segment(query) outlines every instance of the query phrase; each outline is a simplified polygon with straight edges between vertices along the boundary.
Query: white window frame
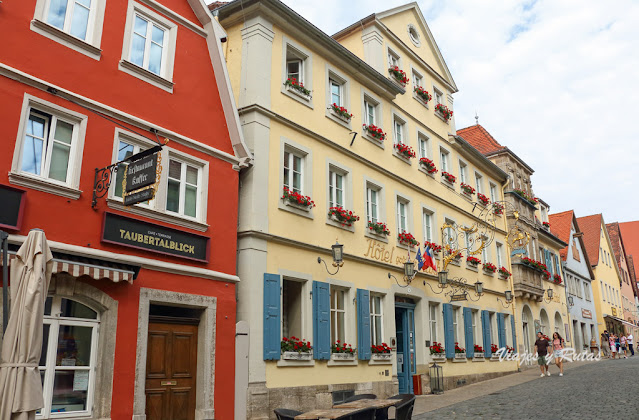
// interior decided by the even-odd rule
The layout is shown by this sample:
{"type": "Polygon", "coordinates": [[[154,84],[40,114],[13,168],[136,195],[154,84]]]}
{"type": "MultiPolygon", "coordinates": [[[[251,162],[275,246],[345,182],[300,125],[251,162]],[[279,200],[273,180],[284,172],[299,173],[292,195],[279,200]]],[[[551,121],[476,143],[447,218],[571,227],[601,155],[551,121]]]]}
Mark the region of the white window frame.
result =
{"type": "Polygon", "coordinates": [[[459,162],[459,173],[460,183],[464,183],[468,184],[467,180],[467,176],[468,166],[465,162],[460,159],[459,162]]]}
{"type": "Polygon", "coordinates": [[[331,165],[329,168],[328,192],[329,196],[328,206],[331,207],[340,206],[347,209],[346,198],[348,192],[347,185],[347,174],[341,168],[335,167],[331,165]],[[336,181],[338,176],[341,178],[342,182],[342,203],[337,203],[337,195],[336,193],[338,189],[336,185],[336,181]]]}
{"type": "Polygon", "coordinates": [[[444,96],[443,97],[444,94],[442,90],[433,85],[433,94],[434,104],[436,104],[434,105],[441,104],[445,105],[444,96]]]}
{"type": "Polygon", "coordinates": [[[366,205],[367,213],[366,211],[367,222],[371,222],[376,223],[381,222],[380,213],[380,208],[381,188],[378,187],[370,183],[367,183],[366,188],[366,205]],[[376,218],[373,220],[372,213],[373,206],[375,206],[376,212],[376,218]],[[372,199],[373,193],[376,198],[376,202],[374,204],[372,199]]]}
{"type": "Polygon", "coordinates": [[[288,275],[282,275],[282,291],[280,295],[280,313],[281,319],[280,332],[283,338],[284,336],[284,281],[299,283],[300,285],[300,324],[301,330],[299,339],[307,337],[306,314],[307,306],[306,299],[302,298],[307,294],[306,290],[307,288],[308,280],[292,277],[288,275]]]}
{"type": "Polygon", "coordinates": [[[429,152],[430,144],[430,140],[427,136],[420,132],[418,132],[417,136],[418,140],[419,158],[428,158],[430,154],[429,152]]]}
{"type": "Polygon", "coordinates": [[[475,179],[476,191],[478,194],[481,193],[483,194],[484,193],[483,186],[483,177],[480,173],[476,172],[475,173],[475,179]]]}
{"type": "Polygon", "coordinates": [[[166,171],[167,175],[166,193],[168,198],[168,186],[169,170],[170,160],[181,163],[180,194],[180,198],[177,212],[175,212],[166,208],[166,198],[164,201],[165,210],[169,213],[182,217],[198,221],[202,218],[202,207],[201,203],[203,194],[202,188],[203,180],[203,167],[193,163],[193,161],[180,158],[180,157],[170,153],[166,171]],[[186,188],[187,184],[186,179],[187,168],[189,167],[195,168],[198,172],[197,176],[196,207],[196,216],[185,215],[185,211],[186,188]]]}
{"type": "MultiPolygon", "coordinates": [[[[86,39],[82,39],[71,35],[68,28],[71,18],[70,14],[72,8],[67,5],[67,16],[65,19],[65,28],[61,29],[52,25],[47,22],[50,5],[51,0],[37,0],[35,10],[34,17],[30,25],[31,30],[65,46],[94,59],[99,60],[101,55],[101,51],[100,47],[105,13],[106,0],[92,0],[87,25],[86,39]]],[[[70,0],[66,4],[74,1],[70,0]]]]}
{"type": "Polygon", "coordinates": [[[424,240],[430,242],[434,242],[433,228],[433,224],[435,215],[433,211],[423,208],[422,212],[423,226],[423,232],[424,240]]]}
{"type": "Polygon", "coordinates": [[[497,187],[495,183],[490,182],[489,185],[490,192],[490,196],[491,202],[494,202],[499,201],[498,198],[497,187]]]}
{"type": "Polygon", "coordinates": [[[378,104],[373,103],[368,97],[365,97],[364,103],[364,107],[365,111],[364,115],[365,125],[373,125],[378,126],[377,121],[377,108],[378,104]]]}
{"type": "Polygon", "coordinates": [[[330,332],[331,334],[331,344],[333,344],[338,338],[342,344],[347,340],[348,336],[347,332],[348,326],[347,314],[348,290],[347,288],[337,286],[330,284],[330,296],[331,300],[330,305],[330,314],[332,319],[332,313],[335,313],[335,323],[331,320],[330,332]],[[339,313],[343,313],[343,325],[342,338],[338,337],[339,328],[338,322],[339,320],[337,314],[339,313]],[[338,293],[343,293],[343,309],[338,309],[337,306],[338,293]],[[333,296],[334,289],[337,293],[333,296]]]}
{"type": "Polygon", "coordinates": [[[121,59],[119,63],[119,69],[133,76],[151,84],[157,87],[172,93],[173,89],[173,77],[178,25],[155,11],[136,2],[130,1],[128,6],[121,59]],[[156,74],[144,68],[130,62],[131,47],[133,38],[133,28],[136,14],[165,30],[165,35],[166,43],[163,49],[163,55],[160,74],[156,74]]]}
{"type": "Polygon", "coordinates": [[[398,66],[401,70],[402,68],[401,56],[390,47],[387,47],[387,58],[388,68],[390,68],[394,66],[398,66]]]}
{"type": "Polygon", "coordinates": [[[412,75],[413,81],[412,86],[413,84],[413,88],[420,87],[424,88],[423,87],[423,79],[424,81],[423,75],[413,68],[412,71],[412,75]]]}
{"type": "Polygon", "coordinates": [[[396,219],[397,233],[399,234],[403,232],[412,233],[410,220],[411,222],[410,200],[402,196],[396,195],[396,219]],[[402,217],[403,217],[405,221],[404,225],[405,229],[402,229],[402,217]],[[404,210],[404,215],[402,216],[401,213],[402,205],[404,210]]]}
{"type": "Polygon", "coordinates": [[[503,263],[503,244],[502,244],[498,242],[496,244],[496,256],[498,269],[504,266],[503,263]]]}
{"type": "Polygon", "coordinates": [[[340,81],[333,77],[329,77],[330,104],[335,104],[338,106],[344,106],[344,85],[340,81]],[[337,101],[334,100],[334,96],[333,89],[334,86],[337,87],[337,101]]]}
{"type": "MultiPolygon", "coordinates": [[[[41,411],[35,418],[39,419],[49,419],[92,416],[94,406],[96,373],[98,348],[98,340],[100,321],[100,312],[81,301],[64,296],[52,296],[51,315],[44,315],[43,323],[50,325],[47,347],[47,354],[45,367],[46,371],[43,388],[44,406],[41,411]],[[80,370],[89,371],[89,376],[87,392],[86,410],[70,412],[51,413],[52,397],[55,375],[57,370],[80,370]],[[76,367],[72,366],[56,366],[57,348],[60,326],[75,326],[92,328],[91,343],[91,352],[89,366],[76,367]],[[61,317],[59,312],[54,311],[59,310],[62,298],[79,303],[96,312],[96,319],[83,318],[61,317]]],[[[44,370],[39,367],[39,371],[44,370]]]]}
{"type": "MultiPolygon", "coordinates": [[[[86,134],[87,116],[64,108],[26,93],[23,102],[20,120],[9,179],[12,184],[28,187],[73,199],[78,199],[80,195],[79,184],[84,143],[86,134]],[[65,182],[22,171],[22,162],[23,148],[27,130],[27,124],[32,111],[49,114],[74,126],[67,170],[67,176],[65,182]]],[[[52,147],[48,147],[47,156],[51,153],[52,147]]]]}
{"type": "Polygon", "coordinates": [[[461,308],[457,306],[453,306],[452,309],[452,314],[454,338],[454,342],[457,342],[460,347],[463,347],[463,334],[459,334],[459,314],[461,310],[461,308]]]}
{"type": "MultiPolygon", "coordinates": [[[[479,328],[480,324],[479,319],[479,310],[475,309],[471,309],[472,328],[473,334],[473,340],[474,344],[477,344],[482,346],[483,348],[483,342],[479,341],[479,337],[482,337],[482,335],[479,328]]],[[[473,353],[474,351],[474,346],[473,348],[473,353]]]]}
{"type": "Polygon", "coordinates": [[[450,152],[442,147],[440,147],[440,161],[441,171],[449,172],[450,174],[450,167],[449,169],[450,164],[449,159],[450,161],[450,152]]]}
{"type": "Polygon", "coordinates": [[[301,69],[301,81],[306,89],[313,91],[313,74],[312,70],[313,64],[311,52],[286,36],[282,36],[282,51],[285,51],[282,55],[282,79],[281,92],[285,95],[313,109],[313,95],[307,97],[291,88],[287,88],[285,84],[288,77],[288,62],[294,60],[299,60],[302,62],[301,69]]]}
{"type": "Polygon", "coordinates": [[[437,342],[438,330],[437,332],[438,324],[438,319],[439,303],[429,302],[429,327],[431,346],[435,342],[437,342]]]}
{"type": "Polygon", "coordinates": [[[384,320],[383,313],[384,295],[376,293],[370,293],[369,297],[370,297],[369,305],[370,313],[371,342],[372,345],[381,345],[384,341],[384,320]],[[374,308],[373,299],[377,299],[376,298],[380,300],[379,314],[374,312],[374,308]],[[380,331],[381,337],[375,337],[375,325],[376,319],[380,326],[380,331]]]}
{"type": "Polygon", "coordinates": [[[346,108],[352,114],[352,110],[350,106],[350,85],[349,78],[341,72],[327,64],[325,72],[326,93],[326,116],[330,119],[339,124],[350,129],[353,118],[352,118],[347,121],[337,115],[332,109],[332,105],[334,102],[332,96],[332,83],[336,84],[339,88],[340,103],[336,105],[346,108]]]}
{"type": "Polygon", "coordinates": [[[405,136],[406,132],[405,125],[406,123],[402,120],[394,116],[393,121],[393,140],[394,144],[407,144],[405,140],[405,136]]]}
{"type": "Polygon", "coordinates": [[[283,187],[288,186],[290,191],[295,191],[295,189],[291,187],[294,172],[293,167],[294,159],[299,157],[300,161],[300,187],[298,192],[304,196],[305,172],[305,154],[304,154],[298,150],[291,148],[285,148],[283,157],[282,161],[281,170],[283,182],[283,187]],[[284,165],[288,165],[288,174],[289,180],[287,180],[284,171],[287,167],[284,165]],[[289,162],[286,162],[286,154],[288,153],[289,162]]]}

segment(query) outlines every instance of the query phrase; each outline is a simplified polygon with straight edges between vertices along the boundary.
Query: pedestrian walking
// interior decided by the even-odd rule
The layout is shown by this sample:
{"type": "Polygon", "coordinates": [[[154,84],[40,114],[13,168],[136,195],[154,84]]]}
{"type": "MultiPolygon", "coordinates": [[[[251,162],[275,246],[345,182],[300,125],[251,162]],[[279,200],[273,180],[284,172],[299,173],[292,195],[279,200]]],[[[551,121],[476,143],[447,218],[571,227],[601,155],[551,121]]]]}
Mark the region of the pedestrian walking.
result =
{"type": "Polygon", "coordinates": [[[617,356],[620,357],[620,339],[619,335],[615,334],[614,334],[616,350],[617,350],[617,356]]]}
{"type": "Polygon", "coordinates": [[[627,341],[629,349],[631,353],[631,356],[634,356],[633,340],[634,338],[632,334],[633,333],[629,333],[627,337],[627,341]]]}
{"type": "Polygon", "coordinates": [[[547,350],[550,344],[547,338],[539,331],[537,334],[537,339],[534,345],[534,349],[537,354],[537,361],[541,371],[541,377],[545,376],[551,376],[549,372],[546,358],[547,354],[547,350]]]}
{"type": "Polygon", "coordinates": [[[606,330],[601,335],[600,342],[600,346],[602,357],[610,358],[610,352],[609,337],[606,330]]]}
{"type": "Polygon", "coordinates": [[[611,353],[611,358],[614,359],[617,353],[615,340],[614,333],[609,336],[609,345],[611,353]]]}
{"type": "Polygon", "coordinates": [[[558,332],[554,332],[553,337],[553,354],[555,359],[555,363],[560,370],[559,376],[563,376],[563,360],[562,351],[565,347],[565,343],[564,340],[558,332]]]}
{"type": "Polygon", "coordinates": [[[622,333],[622,334],[619,340],[620,340],[620,350],[621,350],[619,354],[621,358],[621,354],[623,351],[623,355],[626,360],[627,358],[626,348],[627,344],[627,340],[626,336],[622,333]]]}

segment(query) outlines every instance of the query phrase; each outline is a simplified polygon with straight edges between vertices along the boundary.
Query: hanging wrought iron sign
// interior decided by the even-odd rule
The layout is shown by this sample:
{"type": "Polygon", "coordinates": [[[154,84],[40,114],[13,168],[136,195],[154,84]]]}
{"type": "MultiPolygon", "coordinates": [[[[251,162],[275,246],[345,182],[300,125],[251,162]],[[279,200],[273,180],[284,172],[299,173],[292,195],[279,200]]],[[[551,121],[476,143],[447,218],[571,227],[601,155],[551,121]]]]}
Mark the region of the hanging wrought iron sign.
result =
{"type": "Polygon", "coordinates": [[[452,294],[450,297],[450,302],[465,301],[467,301],[468,300],[466,291],[462,293],[458,294],[452,294]]]}
{"type": "Polygon", "coordinates": [[[156,152],[131,162],[127,165],[122,183],[124,193],[123,200],[124,206],[130,206],[138,203],[147,201],[153,198],[159,184],[162,169],[161,162],[161,154],[156,152]]]}

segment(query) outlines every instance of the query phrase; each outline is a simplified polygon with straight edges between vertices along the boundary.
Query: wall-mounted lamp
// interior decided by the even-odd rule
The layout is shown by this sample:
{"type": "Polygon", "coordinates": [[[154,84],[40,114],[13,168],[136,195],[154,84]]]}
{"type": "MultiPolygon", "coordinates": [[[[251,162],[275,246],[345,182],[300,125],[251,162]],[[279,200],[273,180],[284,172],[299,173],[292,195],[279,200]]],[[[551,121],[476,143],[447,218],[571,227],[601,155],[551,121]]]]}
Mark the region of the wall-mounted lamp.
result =
{"type": "Polygon", "coordinates": [[[484,294],[483,289],[483,283],[479,281],[477,281],[474,285],[475,291],[475,295],[477,298],[478,299],[474,299],[468,295],[468,298],[472,301],[478,301],[483,295],[484,294]]]}
{"type": "Polygon", "coordinates": [[[546,299],[545,295],[543,299],[546,303],[550,303],[552,301],[553,295],[553,290],[554,289],[550,288],[546,290],[546,293],[548,298],[546,299]]]}
{"type": "Polygon", "coordinates": [[[416,275],[415,268],[415,264],[409,258],[404,264],[404,274],[403,278],[406,284],[405,286],[401,285],[396,277],[389,272],[388,274],[388,278],[394,278],[400,287],[407,287],[412,281],[416,275]]]}
{"type": "Polygon", "coordinates": [[[428,286],[434,294],[439,294],[443,293],[443,290],[448,287],[448,271],[442,271],[438,272],[438,284],[439,292],[435,292],[432,286],[424,280],[423,282],[424,286],[428,286]]]}
{"type": "Polygon", "coordinates": [[[506,290],[504,293],[505,302],[504,302],[498,297],[497,296],[497,301],[501,303],[503,307],[508,308],[513,301],[513,295],[511,290],[506,290]]]}
{"type": "Polygon", "coordinates": [[[332,257],[333,261],[332,266],[338,269],[333,273],[330,272],[326,263],[320,256],[317,259],[318,264],[323,262],[326,268],[327,272],[331,275],[335,275],[344,264],[343,259],[343,245],[338,243],[337,239],[335,244],[331,246],[332,257]]]}

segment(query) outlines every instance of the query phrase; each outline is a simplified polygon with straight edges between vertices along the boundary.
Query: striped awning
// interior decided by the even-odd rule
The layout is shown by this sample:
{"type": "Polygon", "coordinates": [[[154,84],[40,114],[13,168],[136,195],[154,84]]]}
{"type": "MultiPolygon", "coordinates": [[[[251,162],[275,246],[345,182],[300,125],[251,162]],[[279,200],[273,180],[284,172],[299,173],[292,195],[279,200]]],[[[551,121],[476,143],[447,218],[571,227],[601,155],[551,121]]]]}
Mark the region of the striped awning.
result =
{"type": "MultiPolygon", "coordinates": [[[[140,267],[135,267],[117,263],[69,255],[59,255],[54,252],[53,265],[52,273],[66,273],[75,277],[88,276],[96,280],[108,279],[114,282],[126,281],[132,283],[136,276],[140,267]]],[[[11,265],[11,261],[16,258],[15,253],[9,251],[9,265],[11,265]]],[[[3,264],[0,258],[0,266],[3,264]]]]}

